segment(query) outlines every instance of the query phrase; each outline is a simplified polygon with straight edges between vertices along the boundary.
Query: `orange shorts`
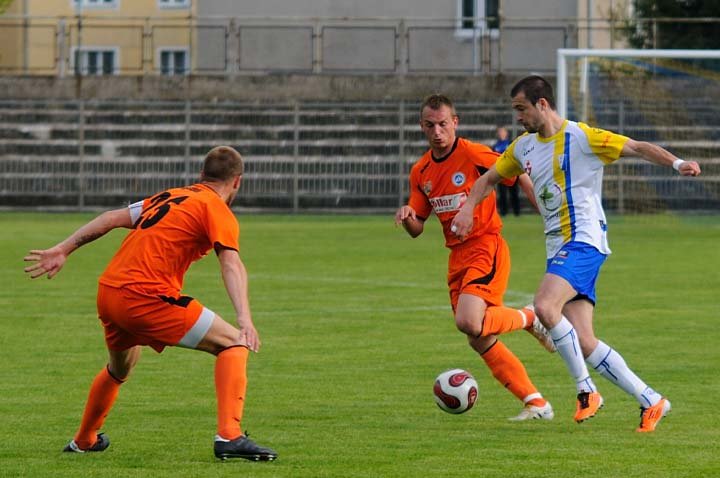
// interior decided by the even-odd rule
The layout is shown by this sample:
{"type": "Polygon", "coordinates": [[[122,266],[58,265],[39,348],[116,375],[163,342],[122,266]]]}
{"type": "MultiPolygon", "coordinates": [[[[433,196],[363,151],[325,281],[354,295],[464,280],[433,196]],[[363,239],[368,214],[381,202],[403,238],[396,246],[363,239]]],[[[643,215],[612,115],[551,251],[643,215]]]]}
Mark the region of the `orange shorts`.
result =
{"type": "Polygon", "coordinates": [[[448,282],[451,304],[455,312],[460,294],[470,294],[482,297],[490,306],[499,306],[503,304],[503,297],[507,288],[510,272],[510,255],[508,245],[500,234],[488,234],[470,240],[452,248],[450,254],[448,266],[448,282]]]}
{"type": "Polygon", "coordinates": [[[206,333],[213,321],[215,314],[196,300],[189,296],[171,297],[147,294],[130,288],[116,288],[99,283],[97,299],[98,316],[104,325],[106,345],[113,350],[125,350],[136,345],[148,345],[160,353],[164,347],[178,345],[194,349],[206,333]]]}

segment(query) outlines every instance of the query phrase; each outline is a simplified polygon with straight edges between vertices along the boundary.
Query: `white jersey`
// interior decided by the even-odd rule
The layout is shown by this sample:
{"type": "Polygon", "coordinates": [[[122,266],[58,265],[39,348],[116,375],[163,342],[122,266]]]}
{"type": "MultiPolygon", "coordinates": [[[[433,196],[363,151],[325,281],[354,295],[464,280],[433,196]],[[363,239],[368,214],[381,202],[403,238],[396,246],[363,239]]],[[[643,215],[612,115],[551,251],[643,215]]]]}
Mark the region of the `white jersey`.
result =
{"type": "Polygon", "coordinates": [[[551,137],[545,138],[536,133],[522,135],[513,142],[496,163],[496,169],[502,177],[509,178],[526,172],[532,180],[535,194],[544,222],[547,258],[553,257],[566,242],[577,241],[595,246],[602,254],[611,254],[607,239],[607,225],[601,199],[602,190],[603,166],[617,160],[628,138],[602,129],[592,128],[585,124],[565,120],[559,131],[551,137]]]}

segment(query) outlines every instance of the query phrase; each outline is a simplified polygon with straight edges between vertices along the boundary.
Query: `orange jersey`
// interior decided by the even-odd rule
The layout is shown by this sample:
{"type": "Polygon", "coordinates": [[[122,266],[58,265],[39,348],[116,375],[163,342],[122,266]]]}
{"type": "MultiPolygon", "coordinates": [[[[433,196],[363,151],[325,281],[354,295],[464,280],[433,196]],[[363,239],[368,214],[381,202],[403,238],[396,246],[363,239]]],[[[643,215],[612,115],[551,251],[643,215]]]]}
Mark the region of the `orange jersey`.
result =
{"type": "Polygon", "coordinates": [[[216,246],[238,250],[239,226],[236,218],[228,206],[214,190],[202,183],[186,187],[170,189],[144,200],[140,216],[99,280],[101,284],[116,287],[129,286],[151,294],[165,294],[172,297],[177,296],[182,287],[185,273],[191,264],[205,255],[216,246]]]}
{"type": "MultiPolygon", "coordinates": [[[[410,195],[408,203],[416,212],[417,216],[426,220],[432,211],[436,213],[442,225],[447,247],[451,248],[462,243],[450,230],[453,218],[464,203],[475,181],[485,172],[494,165],[499,155],[486,146],[468,141],[462,138],[457,138],[450,153],[443,158],[433,158],[431,150],[427,151],[414,165],[410,174],[410,195]]],[[[499,233],[503,225],[496,209],[496,199],[494,191],[486,199],[479,203],[474,212],[474,226],[465,241],[484,235],[499,233]]],[[[514,184],[514,180],[502,182],[509,185],[514,184]]]]}

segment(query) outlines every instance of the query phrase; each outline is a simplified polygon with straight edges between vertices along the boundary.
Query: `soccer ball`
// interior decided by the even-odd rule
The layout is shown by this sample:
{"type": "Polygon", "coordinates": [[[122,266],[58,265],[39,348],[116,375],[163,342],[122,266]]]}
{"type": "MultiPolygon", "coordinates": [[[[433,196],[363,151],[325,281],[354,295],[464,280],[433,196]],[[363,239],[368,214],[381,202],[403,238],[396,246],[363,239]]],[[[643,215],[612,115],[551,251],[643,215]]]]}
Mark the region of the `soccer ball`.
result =
{"type": "Polygon", "coordinates": [[[452,369],[442,373],[436,378],[433,389],[434,397],[437,404],[443,411],[453,414],[458,414],[463,413],[471,409],[476,401],[478,393],[478,386],[476,381],[470,373],[461,369],[452,369]]]}

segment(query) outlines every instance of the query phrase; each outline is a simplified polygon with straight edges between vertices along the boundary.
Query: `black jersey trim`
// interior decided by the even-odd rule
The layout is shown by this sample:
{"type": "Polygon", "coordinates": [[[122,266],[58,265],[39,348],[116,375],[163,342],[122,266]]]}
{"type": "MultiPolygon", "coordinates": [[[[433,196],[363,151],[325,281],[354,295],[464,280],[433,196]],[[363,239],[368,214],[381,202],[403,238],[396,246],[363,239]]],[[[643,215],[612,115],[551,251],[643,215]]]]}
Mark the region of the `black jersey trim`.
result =
{"type": "Polygon", "coordinates": [[[445,161],[456,149],[460,138],[458,137],[457,136],[450,151],[445,155],[439,158],[434,157],[431,150],[431,157],[433,162],[438,163],[445,161]]]}
{"type": "Polygon", "coordinates": [[[497,246],[495,253],[493,257],[493,263],[490,272],[486,275],[469,282],[468,284],[476,284],[487,285],[493,280],[496,273],[496,264],[498,248],[497,246]]]}

